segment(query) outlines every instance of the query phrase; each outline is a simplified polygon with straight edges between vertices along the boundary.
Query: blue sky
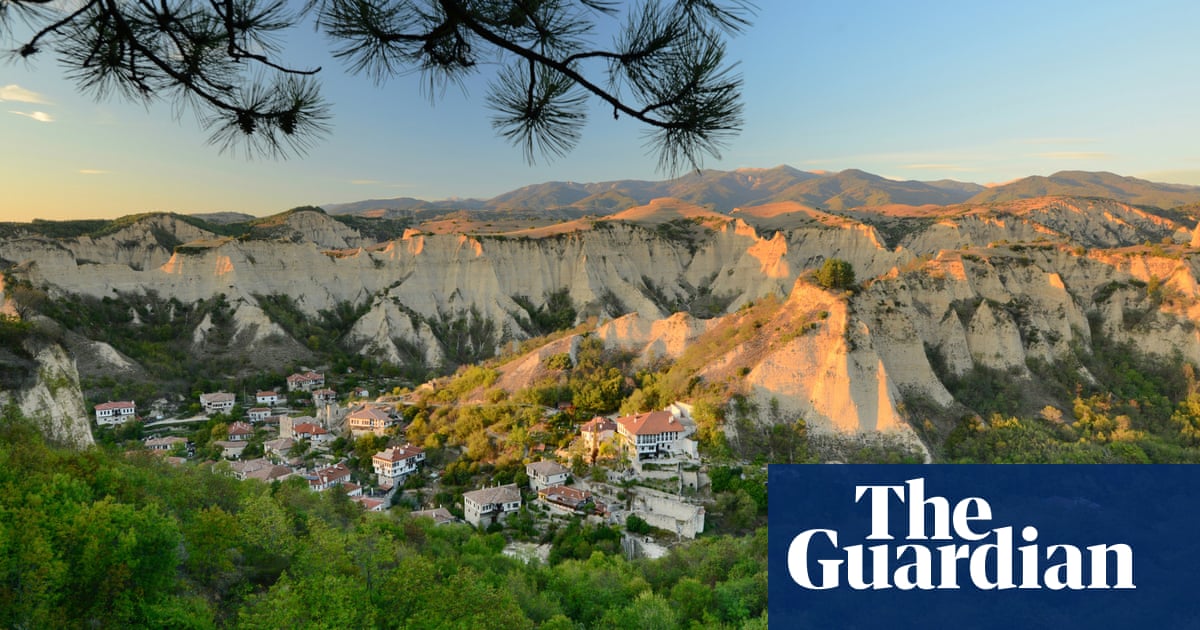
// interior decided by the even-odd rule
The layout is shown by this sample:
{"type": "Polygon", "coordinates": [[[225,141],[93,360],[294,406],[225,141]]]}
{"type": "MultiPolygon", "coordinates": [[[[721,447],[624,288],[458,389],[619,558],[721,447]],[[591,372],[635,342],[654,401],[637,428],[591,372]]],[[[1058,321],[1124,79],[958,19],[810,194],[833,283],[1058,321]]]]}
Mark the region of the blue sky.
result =
{"type": "MultiPolygon", "coordinates": [[[[808,170],[858,168],[896,179],[951,179],[991,183],[1066,169],[1104,170],[1156,180],[1200,184],[1200,40],[1191,31],[1200,20],[1200,2],[960,2],[803,2],[762,0],[753,26],[730,45],[745,80],[746,127],[719,159],[709,159],[704,166],[721,169],[789,165],[808,170]]],[[[528,184],[554,180],[662,179],[641,143],[642,128],[630,120],[615,121],[599,106],[576,151],[549,164],[526,165],[519,150],[494,135],[484,100],[489,69],[462,89],[451,87],[432,104],[415,76],[397,77],[378,87],[365,77],[349,75],[322,51],[328,44],[307,30],[298,30],[291,41],[290,60],[321,65],[324,93],[334,104],[333,133],[303,157],[285,161],[251,160],[210,147],[191,113],[176,117],[169,102],[146,107],[119,101],[96,102],[78,94],[49,54],[32,62],[0,65],[0,220],[109,217],[149,211],[274,213],[297,205],[404,196],[423,198],[488,197],[528,184]]]]}

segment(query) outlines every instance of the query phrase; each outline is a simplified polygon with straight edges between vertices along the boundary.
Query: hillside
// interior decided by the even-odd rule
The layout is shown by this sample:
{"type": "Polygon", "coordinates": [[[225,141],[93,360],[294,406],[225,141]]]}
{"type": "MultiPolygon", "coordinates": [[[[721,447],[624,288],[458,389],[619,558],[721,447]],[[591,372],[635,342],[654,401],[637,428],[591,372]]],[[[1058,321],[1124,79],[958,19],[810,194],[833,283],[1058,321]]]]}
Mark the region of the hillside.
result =
{"type": "Polygon", "coordinates": [[[619,180],[598,183],[554,182],[530,185],[487,199],[429,201],[407,198],[328,204],[322,206],[332,214],[411,219],[418,222],[457,211],[486,217],[498,213],[527,218],[543,217],[567,220],[589,215],[602,216],[651,202],[657,198],[673,198],[726,214],[738,208],[782,202],[792,202],[825,209],[844,210],[885,205],[952,205],[966,202],[987,203],[1057,195],[1105,198],[1132,204],[1168,208],[1200,201],[1200,187],[1158,183],[1106,173],[1064,171],[1047,177],[1033,176],[991,188],[975,183],[951,180],[921,181],[897,181],[855,169],[832,173],[803,171],[784,165],[765,169],[747,168],[730,171],[706,170],[663,181],[619,180]]]}
{"type": "Polygon", "coordinates": [[[1200,196],[1200,187],[1157,183],[1131,177],[1126,177],[1106,172],[1060,171],[1047,177],[1032,176],[982,191],[969,200],[975,203],[991,203],[1055,195],[1105,198],[1132,204],[1168,208],[1196,202],[1200,196]]]}
{"type": "MultiPolygon", "coordinates": [[[[501,355],[534,363],[504,373],[505,390],[514,396],[547,375],[535,367],[552,352],[516,345],[590,322],[567,346],[592,337],[637,359],[618,370],[653,370],[673,397],[707,401],[731,414],[733,400],[786,416],[805,418],[814,435],[890,434],[937,449],[964,413],[1034,413],[1045,406],[1069,415],[1079,386],[1101,391],[1107,382],[1094,359],[1113,348],[1137,348],[1136,354],[1200,365],[1200,284],[1197,280],[1195,206],[1164,210],[1096,197],[1052,196],[1001,202],[914,206],[903,202],[838,210],[787,201],[744,206],[729,214],[676,198],[661,198],[608,215],[558,223],[513,217],[489,222],[465,214],[423,222],[334,216],[311,208],[224,226],[172,215],[140,215],[100,225],[34,224],[5,226],[0,248],[9,284],[46,296],[37,308],[61,328],[61,344],[71,353],[109,357],[78,362],[80,377],[91,398],[113,392],[102,380],[116,370],[138,369],[174,392],[317,363],[397,385],[408,385],[501,355]],[[858,282],[852,292],[822,288],[814,275],[825,260],[849,261],[858,282]],[[1023,393],[1003,403],[965,387],[981,377],[1023,393]],[[1070,364],[1078,380],[1048,388],[1046,371],[1070,364]],[[85,350],[98,342],[104,353],[85,350]]],[[[875,182],[864,174],[844,173],[842,179],[805,181],[875,182]]]]}

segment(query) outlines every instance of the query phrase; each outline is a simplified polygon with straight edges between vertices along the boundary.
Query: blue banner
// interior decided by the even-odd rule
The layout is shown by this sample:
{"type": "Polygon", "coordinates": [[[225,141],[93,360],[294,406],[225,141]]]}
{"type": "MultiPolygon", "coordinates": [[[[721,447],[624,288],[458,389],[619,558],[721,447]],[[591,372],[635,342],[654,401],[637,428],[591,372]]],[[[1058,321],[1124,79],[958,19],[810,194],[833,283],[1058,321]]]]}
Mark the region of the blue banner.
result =
{"type": "Polygon", "coordinates": [[[1055,630],[1150,628],[1157,630],[1200,628],[1200,466],[1172,465],[774,465],[769,468],[769,617],[771,627],[853,630],[973,628],[1022,629],[1051,628],[1055,630]]]}

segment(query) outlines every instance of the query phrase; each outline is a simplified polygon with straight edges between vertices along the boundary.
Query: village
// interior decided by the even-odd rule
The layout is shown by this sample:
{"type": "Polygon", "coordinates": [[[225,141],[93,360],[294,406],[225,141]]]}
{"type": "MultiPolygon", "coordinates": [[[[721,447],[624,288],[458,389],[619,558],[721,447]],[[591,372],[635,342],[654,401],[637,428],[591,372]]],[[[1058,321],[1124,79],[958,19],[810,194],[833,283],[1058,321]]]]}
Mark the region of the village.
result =
{"type": "MultiPolygon", "coordinates": [[[[555,448],[539,442],[524,449],[515,474],[465,462],[470,446],[434,448],[437,458],[427,458],[427,447],[408,442],[415,409],[425,402],[409,392],[374,393],[359,385],[341,394],[327,385],[324,374],[307,370],[288,375],[284,386],[241,394],[224,391],[200,393],[198,415],[165,419],[160,412],[143,419],[133,401],[112,401],[95,405],[95,424],[115,430],[139,422],[145,449],[175,465],[204,465],[236,479],[272,483],[300,479],[314,492],[338,492],[371,513],[396,510],[431,519],[437,524],[465,523],[490,532],[513,526],[520,514],[526,529],[542,530],[574,520],[623,529],[627,533],[621,547],[630,555],[658,557],[671,545],[694,538],[705,531],[704,494],[710,484],[695,438],[696,426],[690,405],[676,402],[664,409],[626,415],[597,416],[578,424],[566,447],[555,448]],[[444,491],[448,476],[476,481],[476,487],[457,494],[444,491]],[[195,440],[191,428],[201,422],[213,425],[210,440],[195,440]]],[[[535,430],[573,410],[569,404],[534,409],[541,420],[535,430]]],[[[545,557],[550,545],[511,545],[513,555],[545,557]]]]}

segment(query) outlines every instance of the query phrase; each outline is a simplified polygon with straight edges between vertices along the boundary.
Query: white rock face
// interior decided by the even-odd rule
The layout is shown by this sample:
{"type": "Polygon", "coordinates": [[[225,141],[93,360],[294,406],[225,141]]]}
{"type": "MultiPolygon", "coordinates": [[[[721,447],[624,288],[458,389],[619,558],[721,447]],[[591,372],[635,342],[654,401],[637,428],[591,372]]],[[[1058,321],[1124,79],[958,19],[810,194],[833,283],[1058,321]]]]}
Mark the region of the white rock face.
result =
{"type": "MultiPolygon", "coordinates": [[[[717,223],[714,232],[696,240],[665,240],[654,230],[618,220],[596,221],[590,228],[537,238],[409,233],[377,245],[335,220],[315,212],[293,212],[270,227],[273,241],[219,238],[168,216],[137,222],[107,236],[56,241],[28,237],[0,241],[0,257],[17,264],[16,273],[59,296],[72,293],[103,297],[152,292],[187,303],[224,294],[232,306],[235,343],[250,350],[287,335],[260,310],[256,296],[286,294],[309,316],[344,302],[371,305],[347,336],[368,351],[393,362],[420,361],[437,366],[443,359],[429,321],[473,311],[494,323],[503,341],[524,339],[516,295],[540,305],[552,292],[567,290],[582,320],[593,315],[604,321],[595,332],[607,344],[635,350],[646,359],[680,356],[689,345],[729,319],[700,320],[676,310],[701,298],[717,298],[727,319],[743,306],[771,295],[787,300],[761,347],[741,347],[713,358],[704,376],[727,378],[732,365],[747,368],[739,383],[762,405],[774,398],[818,430],[908,432],[898,401],[914,393],[945,406],[954,402],[928,360],[936,353],[949,371],[960,375],[979,365],[1029,377],[1029,361],[1054,361],[1091,342],[1092,322],[1107,335],[1164,356],[1176,351],[1200,363],[1198,256],[1159,256],[1110,248],[1185,239],[1189,228],[1126,204],[1100,200],[1051,198],[955,208],[896,232],[828,213],[811,213],[761,232],[741,217],[717,223]],[[804,278],[831,256],[849,261],[865,286],[851,298],[818,289],[804,278]],[[173,252],[163,244],[187,243],[173,252]],[[795,327],[816,323],[794,335],[795,327]]],[[[573,350],[578,339],[549,347],[503,377],[516,384],[552,353],[573,350]]],[[[213,322],[209,319],[192,333],[195,344],[204,344],[213,322]]]]}
{"type": "Polygon", "coordinates": [[[80,389],[79,376],[72,358],[59,345],[50,345],[37,352],[34,358],[37,368],[37,379],[32,387],[16,391],[0,391],[0,405],[5,405],[14,400],[23,414],[41,428],[44,436],[50,441],[80,450],[95,443],[90,428],[89,413],[80,389]]]}

